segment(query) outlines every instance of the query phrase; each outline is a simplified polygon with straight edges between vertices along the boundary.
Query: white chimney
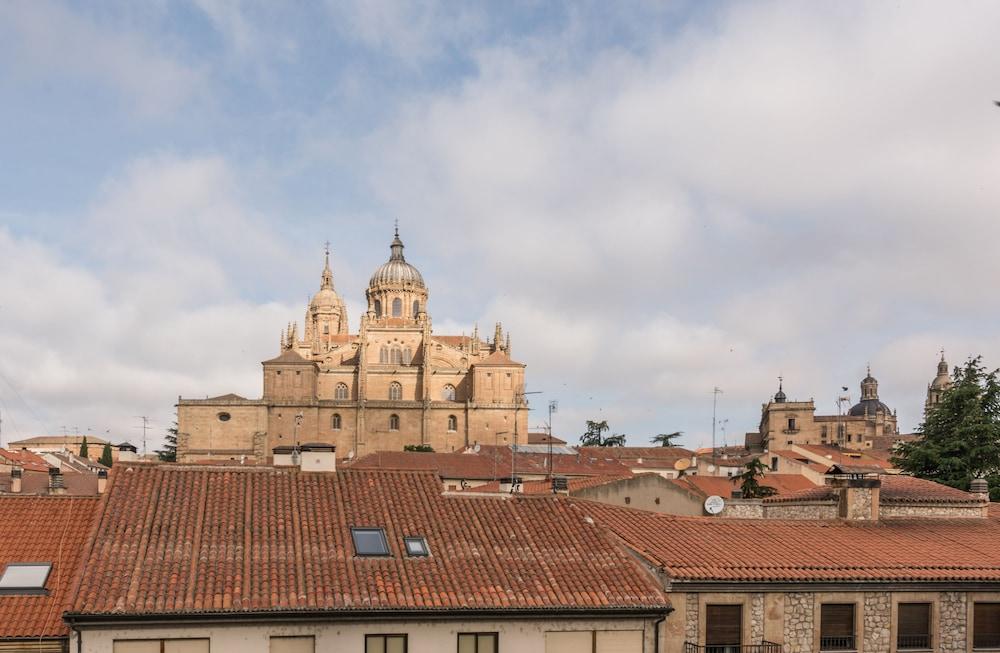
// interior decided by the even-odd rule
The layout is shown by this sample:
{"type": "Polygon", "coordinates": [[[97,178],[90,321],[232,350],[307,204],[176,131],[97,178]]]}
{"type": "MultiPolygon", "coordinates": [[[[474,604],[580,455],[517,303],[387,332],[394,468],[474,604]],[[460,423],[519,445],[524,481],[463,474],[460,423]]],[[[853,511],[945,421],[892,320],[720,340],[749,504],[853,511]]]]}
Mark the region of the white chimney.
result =
{"type": "Polygon", "coordinates": [[[98,494],[104,494],[106,490],[106,487],[108,479],[108,471],[103,469],[97,472],[97,490],[98,494]]]}
{"type": "Polygon", "coordinates": [[[518,494],[522,492],[523,488],[523,479],[520,477],[507,477],[499,479],[499,489],[501,493],[508,494],[518,494]]]}
{"type": "Polygon", "coordinates": [[[307,443],[300,446],[300,463],[302,471],[315,472],[336,472],[336,466],[335,445],[322,443],[307,443]]]}
{"type": "Polygon", "coordinates": [[[20,493],[22,490],[22,469],[19,467],[12,467],[11,472],[11,480],[10,491],[13,493],[20,493]]]}
{"type": "Polygon", "coordinates": [[[297,466],[298,463],[295,459],[297,453],[296,448],[290,445],[283,445],[272,448],[273,460],[273,465],[277,467],[297,466]]]}

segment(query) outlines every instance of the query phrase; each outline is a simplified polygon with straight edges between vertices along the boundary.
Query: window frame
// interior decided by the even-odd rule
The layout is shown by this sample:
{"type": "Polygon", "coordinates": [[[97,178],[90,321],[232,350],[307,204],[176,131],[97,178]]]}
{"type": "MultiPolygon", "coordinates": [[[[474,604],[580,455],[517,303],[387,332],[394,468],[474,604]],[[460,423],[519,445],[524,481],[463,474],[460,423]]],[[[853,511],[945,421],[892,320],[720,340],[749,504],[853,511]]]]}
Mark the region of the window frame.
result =
{"type": "Polygon", "coordinates": [[[454,385],[449,383],[450,384],[445,384],[442,388],[442,401],[456,401],[457,391],[454,385]]]}
{"type": "Polygon", "coordinates": [[[400,419],[398,414],[394,413],[389,415],[389,431],[396,432],[400,430],[400,419]]]}
{"type": "Polygon", "coordinates": [[[331,429],[337,431],[342,430],[342,416],[338,413],[334,413],[331,418],[331,429]]]}
{"type": "Polygon", "coordinates": [[[202,641],[207,642],[209,653],[211,650],[211,637],[168,637],[166,638],[130,638],[112,639],[112,652],[114,649],[114,645],[119,642],[123,643],[142,642],[155,642],[159,644],[159,649],[160,653],[165,651],[165,642],[192,641],[202,641]]]}
{"type": "Polygon", "coordinates": [[[933,632],[933,603],[930,601],[902,601],[896,604],[896,650],[903,651],[912,651],[933,650],[934,641],[933,632]],[[902,613],[905,606],[924,606],[926,610],[926,621],[925,632],[917,634],[911,633],[904,634],[902,628],[903,624],[902,613]],[[926,645],[903,645],[900,640],[905,637],[926,637],[926,645]]]}
{"type": "Polygon", "coordinates": [[[448,416],[447,423],[447,432],[457,432],[458,428],[458,420],[456,415],[452,414],[448,416]]]}
{"type": "Polygon", "coordinates": [[[833,651],[857,651],[858,627],[858,606],[856,602],[846,601],[830,601],[825,603],[821,603],[819,607],[819,644],[818,651],[822,652],[833,651]],[[823,610],[829,606],[849,606],[851,609],[851,635],[824,635],[824,627],[823,610]],[[843,639],[848,640],[846,646],[832,646],[828,645],[824,648],[824,639],[828,640],[835,639],[843,639]]]}
{"type": "Polygon", "coordinates": [[[346,383],[342,382],[338,382],[335,388],[335,394],[334,396],[335,400],[350,400],[350,388],[346,383]]]}
{"type": "Polygon", "coordinates": [[[316,635],[270,635],[268,639],[269,652],[271,648],[271,643],[275,640],[310,640],[312,643],[312,651],[315,653],[316,649],[316,635]]]}
{"type": "Polygon", "coordinates": [[[463,636],[467,636],[474,637],[474,653],[499,653],[499,631],[480,631],[478,632],[460,632],[456,633],[456,652],[461,653],[461,640],[463,636]],[[490,636],[493,640],[493,647],[492,651],[479,651],[479,636],[490,636]]]}
{"type": "MultiPolygon", "coordinates": [[[[705,611],[705,620],[704,624],[705,630],[705,646],[712,648],[728,649],[732,647],[741,647],[744,642],[744,628],[747,609],[744,603],[736,603],[706,602],[704,607],[705,611]],[[719,612],[727,610],[738,611],[739,617],[736,628],[737,642],[724,642],[710,641],[710,635],[713,631],[710,622],[710,614],[714,609],[719,612]]],[[[714,632],[718,631],[717,625],[714,632]]]]}
{"type": "Polygon", "coordinates": [[[388,396],[390,401],[402,401],[402,384],[396,381],[392,381],[389,386],[388,396]]]}
{"type": "Polygon", "coordinates": [[[350,527],[352,542],[355,553],[355,557],[370,558],[392,558],[392,553],[388,543],[388,539],[386,535],[385,528],[373,526],[350,527]],[[362,552],[358,544],[357,534],[361,532],[374,532],[379,534],[385,553],[372,553],[362,552]]]}
{"type": "Polygon", "coordinates": [[[419,535],[413,535],[403,537],[404,543],[404,549],[408,557],[430,557],[430,550],[425,536],[419,535]],[[410,550],[410,544],[413,542],[419,543],[422,548],[423,553],[415,553],[410,550]]]}
{"type": "MultiPolygon", "coordinates": [[[[997,611],[997,622],[1000,622],[1000,601],[996,600],[985,600],[979,601],[973,600],[972,616],[971,635],[972,651],[993,650],[1000,649],[1000,636],[996,636],[998,641],[992,645],[977,645],[977,631],[976,626],[978,622],[976,617],[977,607],[981,605],[986,606],[991,605],[996,607],[992,608],[997,611]]],[[[996,631],[1000,632],[1000,626],[998,626],[996,631]]]]}
{"type": "Polygon", "coordinates": [[[0,574],[0,582],[5,577],[12,568],[27,567],[43,567],[47,568],[40,584],[36,585],[27,585],[0,587],[0,595],[48,595],[49,591],[46,587],[47,581],[51,575],[53,563],[41,561],[11,561],[6,564],[0,574]]]}
{"type": "Polygon", "coordinates": [[[391,303],[391,317],[398,318],[403,317],[403,308],[402,299],[399,297],[394,297],[391,303]]]}
{"type": "Polygon", "coordinates": [[[403,652],[408,653],[408,633],[376,633],[374,634],[365,634],[365,648],[364,646],[365,653],[368,651],[368,643],[369,639],[382,638],[383,642],[382,650],[385,652],[387,648],[385,640],[387,638],[403,638],[403,652]]]}

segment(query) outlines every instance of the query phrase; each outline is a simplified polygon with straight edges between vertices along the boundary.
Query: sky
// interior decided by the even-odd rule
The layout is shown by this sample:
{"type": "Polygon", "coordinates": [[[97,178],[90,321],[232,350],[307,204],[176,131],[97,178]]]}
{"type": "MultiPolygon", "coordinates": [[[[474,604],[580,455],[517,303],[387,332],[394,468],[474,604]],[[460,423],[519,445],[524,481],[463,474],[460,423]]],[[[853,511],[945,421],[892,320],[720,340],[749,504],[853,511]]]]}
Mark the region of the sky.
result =
{"type": "Polygon", "coordinates": [[[0,3],[0,413],[3,443],[30,435],[78,432],[141,443],[141,415],[149,418],[148,448],[154,449],[171,423],[177,396],[261,395],[260,361],[276,355],[281,328],[301,316],[320,279],[325,241],[331,242],[333,275],[356,331],[370,273],[387,257],[394,221],[430,292],[429,311],[438,334],[509,328],[514,357],[526,363],[532,427],[545,423],[547,401],[559,401],[553,433],[575,442],[588,419],[604,420],[638,446],[657,433],[683,431],[686,447],[710,444],[715,387],[718,442],[741,443],[782,376],[789,399],[815,399],[818,413],[834,413],[841,385],[856,399],[868,363],[904,432],[916,429],[941,348],[954,366],[973,354],[1000,367],[1000,57],[996,57],[1000,2],[878,2],[464,2],[351,0],[289,4],[233,0],[109,0],[99,3],[11,0],[0,3]]]}

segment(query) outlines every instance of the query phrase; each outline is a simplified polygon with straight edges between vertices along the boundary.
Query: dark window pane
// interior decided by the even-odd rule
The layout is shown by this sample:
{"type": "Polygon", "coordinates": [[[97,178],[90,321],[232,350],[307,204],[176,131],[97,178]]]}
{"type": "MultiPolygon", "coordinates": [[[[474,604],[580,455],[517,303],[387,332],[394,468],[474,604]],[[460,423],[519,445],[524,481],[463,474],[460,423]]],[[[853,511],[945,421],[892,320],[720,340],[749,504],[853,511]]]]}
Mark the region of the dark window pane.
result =
{"type": "Polygon", "coordinates": [[[377,529],[355,528],[352,533],[356,554],[360,556],[388,556],[389,552],[386,539],[385,534],[383,529],[377,529]]]}
{"type": "Polygon", "coordinates": [[[1000,603],[977,603],[974,606],[973,639],[973,648],[977,649],[990,648],[1000,648],[1000,603]]]}
{"type": "Polygon", "coordinates": [[[930,611],[931,607],[929,603],[900,603],[898,606],[897,649],[931,649],[930,634],[930,611]]]}
{"type": "Polygon", "coordinates": [[[741,645],[742,619],[742,605],[707,605],[706,610],[706,646],[737,646],[741,645]]]}
{"type": "Polygon", "coordinates": [[[855,627],[854,620],[855,608],[854,604],[822,604],[821,609],[821,627],[820,649],[826,651],[855,650],[855,627]]]}

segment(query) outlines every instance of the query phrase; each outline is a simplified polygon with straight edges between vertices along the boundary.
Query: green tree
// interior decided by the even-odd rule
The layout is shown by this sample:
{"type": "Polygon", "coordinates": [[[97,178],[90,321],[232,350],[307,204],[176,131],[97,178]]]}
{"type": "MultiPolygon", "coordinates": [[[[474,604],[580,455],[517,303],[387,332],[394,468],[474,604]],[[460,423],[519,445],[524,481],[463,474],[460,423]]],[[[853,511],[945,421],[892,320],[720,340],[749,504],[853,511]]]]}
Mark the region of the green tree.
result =
{"type": "Polygon", "coordinates": [[[167,429],[164,445],[162,449],[156,450],[156,454],[161,462],[176,462],[178,434],[178,425],[176,420],[171,427],[167,429]]]}
{"type": "Polygon", "coordinates": [[[952,386],[942,393],[940,401],[929,409],[918,431],[919,436],[916,440],[900,445],[892,462],[906,473],[968,491],[973,478],[984,477],[989,482],[991,500],[1000,500],[1000,383],[997,370],[987,372],[980,355],[968,360],[963,367],[955,367],[952,386]]]}
{"type": "Polygon", "coordinates": [[[79,453],[80,458],[89,458],[88,444],[86,436],[84,436],[81,443],[79,453]]]}
{"type": "Polygon", "coordinates": [[[110,443],[105,443],[102,453],[100,457],[99,462],[103,465],[109,468],[113,466],[113,460],[112,451],[110,443]]]}
{"type": "Polygon", "coordinates": [[[673,447],[678,445],[674,441],[682,436],[683,432],[677,431],[678,432],[659,434],[653,437],[651,441],[654,444],[664,447],[673,447]]]}
{"type": "Polygon", "coordinates": [[[626,436],[623,434],[614,434],[605,437],[603,434],[609,430],[609,426],[606,420],[599,421],[587,420],[587,426],[586,431],[580,438],[581,446],[588,447],[593,447],[624,446],[626,436]]]}
{"type": "Polygon", "coordinates": [[[762,498],[774,495],[777,491],[773,487],[761,484],[761,479],[764,478],[767,468],[759,458],[753,457],[744,467],[745,471],[742,474],[731,479],[733,483],[740,483],[743,498],[752,499],[762,498]]]}
{"type": "Polygon", "coordinates": [[[430,444],[409,444],[404,446],[404,451],[419,452],[435,452],[430,444]]]}

